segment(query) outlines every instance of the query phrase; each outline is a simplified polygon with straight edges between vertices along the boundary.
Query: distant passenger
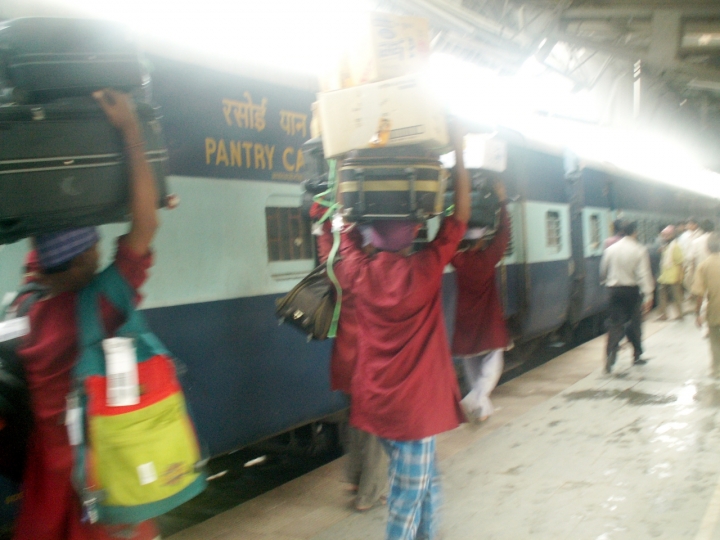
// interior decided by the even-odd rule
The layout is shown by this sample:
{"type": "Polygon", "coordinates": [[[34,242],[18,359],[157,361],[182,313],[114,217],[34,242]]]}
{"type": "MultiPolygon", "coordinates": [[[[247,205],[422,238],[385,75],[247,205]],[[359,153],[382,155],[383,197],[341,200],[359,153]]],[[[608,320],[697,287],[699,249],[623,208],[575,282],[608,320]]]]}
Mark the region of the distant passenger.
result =
{"type": "Polygon", "coordinates": [[[603,245],[603,249],[606,249],[617,242],[625,236],[624,225],[625,225],[624,221],[620,219],[616,219],[613,223],[613,235],[605,240],[603,245]]]}
{"type": "Polygon", "coordinates": [[[461,403],[470,421],[485,421],[494,411],[490,396],[502,373],[504,352],[511,344],[496,283],[496,266],[502,259],[507,248],[511,232],[506,205],[506,192],[503,184],[497,181],[495,191],[501,203],[499,226],[493,237],[486,237],[487,228],[469,228],[464,238],[472,243],[469,248],[456,254],[451,261],[456,270],[458,296],[452,350],[453,355],[462,359],[466,379],[471,386],[471,390],[461,403]]]}
{"type": "Polygon", "coordinates": [[[641,329],[642,312],[648,312],[652,304],[655,285],[651,276],[648,252],[637,240],[637,222],[632,222],[625,225],[626,236],[605,250],[601,259],[600,278],[609,290],[609,330],[606,350],[605,371],[610,373],[616,360],[620,340],[626,334],[634,349],[634,365],[641,365],[647,363],[643,356],[641,329]]]}
{"type": "Polygon", "coordinates": [[[660,250],[661,254],[660,273],[657,280],[658,286],[660,315],[658,320],[667,320],[667,311],[668,299],[670,296],[677,310],[676,320],[683,320],[683,310],[682,306],[684,294],[683,288],[684,266],[685,257],[679,243],[675,237],[675,231],[673,225],[669,225],[663,229],[661,236],[664,242],[660,250]]]}
{"type": "Polygon", "coordinates": [[[686,220],[684,232],[677,238],[684,253],[690,253],[690,247],[692,243],[701,233],[698,227],[698,222],[696,218],[692,217],[686,220]]]}
{"type": "Polygon", "coordinates": [[[695,271],[700,264],[708,257],[710,253],[707,244],[708,238],[715,228],[714,223],[708,219],[704,219],[700,224],[698,231],[699,235],[692,241],[688,255],[690,265],[691,265],[690,271],[692,276],[694,276],[695,271]]]}
{"type": "Polygon", "coordinates": [[[698,267],[695,274],[691,293],[696,297],[695,311],[697,327],[701,327],[703,322],[707,322],[712,359],[711,368],[711,377],[720,378],[720,237],[717,233],[713,233],[708,236],[707,245],[710,254],[698,267]],[[704,318],[701,313],[702,304],[707,298],[706,313],[704,318]]]}
{"type": "Polygon", "coordinates": [[[420,226],[412,222],[375,221],[371,231],[371,241],[379,253],[368,255],[352,242],[345,243],[336,272],[343,288],[352,290],[355,296],[359,332],[357,364],[352,379],[352,405],[350,421],[354,427],[380,436],[390,459],[387,540],[436,539],[440,498],[440,479],[436,463],[436,435],[455,428],[465,419],[460,404],[460,394],[448,344],[442,310],[441,287],[444,268],[452,259],[465,232],[470,213],[470,183],[463,159],[463,138],[456,125],[451,131],[456,155],[455,213],[445,219],[434,240],[423,249],[411,255],[411,246],[420,226]]]}
{"type": "MultiPolygon", "coordinates": [[[[82,514],[82,507],[72,481],[73,455],[64,423],[67,396],[71,388],[71,372],[78,355],[76,308],[78,292],[93,280],[99,264],[98,233],[94,228],[83,228],[42,235],[34,239],[35,251],[28,255],[29,279],[47,286],[49,295],[34,305],[29,313],[31,330],[25,346],[21,351],[32,400],[34,426],[28,444],[27,464],[23,480],[23,497],[14,535],[14,540],[108,540],[115,538],[134,540],[149,540],[157,538],[159,534],[151,521],[136,525],[105,526],[89,524],[82,514]]],[[[94,93],[111,122],[118,130],[123,139],[130,178],[132,223],[129,233],[119,239],[114,262],[119,272],[136,291],[145,282],[152,259],[150,245],[158,225],[156,213],[157,194],[152,171],[145,158],[141,130],[128,96],[111,90],[94,93]]],[[[101,315],[106,329],[110,334],[122,324],[122,315],[109,302],[101,302],[101,315]]]]}
{"type": "MultiPolygon", "coordinates": [[[[380,439],[371,433],[349,425],[345,445],[347,456],[345,474],[346,480],[350,485],[350,491],[355,493],[354,508],[359,511],[366,511],[385,498],[387,491],[387,458],[380,439]]],[[[330,360],[330,381],[332,390],[341,391],[351,397],[351,383],[357,360],[359,327],[357,319],[353,290],[345,289],[342,296],[340,318],[330,360]]],[[[317,249],[320,262],[326,262],[333,245],[333,236],[331,230],[331,220],[323,222],[322,232],[317,238],[317,249]]],[[[319,221],[327,210],[314,202],[311,212],[311,218],[319,221]]],[[[367,234],[361,239],[354,240],[362,243],[364,251],[369,254],[375,251],[366,238],[367,234]]],[[[348,235],[359,235],[358,230],[352,226],[346,227],[341,236],[348,242],[348,235]]],[[[354,406],[350,398],[350,411],[354,406]]]]}

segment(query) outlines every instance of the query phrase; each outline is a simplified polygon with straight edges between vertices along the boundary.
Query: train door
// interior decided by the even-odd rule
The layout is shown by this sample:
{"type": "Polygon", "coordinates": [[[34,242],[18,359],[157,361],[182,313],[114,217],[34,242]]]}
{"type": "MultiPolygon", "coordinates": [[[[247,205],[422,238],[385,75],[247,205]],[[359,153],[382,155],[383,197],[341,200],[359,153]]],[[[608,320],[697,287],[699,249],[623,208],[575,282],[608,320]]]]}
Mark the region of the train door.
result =
{"type": "Polygon", "coordinates": [[[570,231],[571,237],[570,284],[570,292],[567,321],[571,325],[577,324],[582,318],[582,311],[586,274],[584,246],[584,231],[585,225],[583,221],[584,193],[581,170],[578,157],[567,151],[564,160],[567,197],[569,205],[570,231]]]}

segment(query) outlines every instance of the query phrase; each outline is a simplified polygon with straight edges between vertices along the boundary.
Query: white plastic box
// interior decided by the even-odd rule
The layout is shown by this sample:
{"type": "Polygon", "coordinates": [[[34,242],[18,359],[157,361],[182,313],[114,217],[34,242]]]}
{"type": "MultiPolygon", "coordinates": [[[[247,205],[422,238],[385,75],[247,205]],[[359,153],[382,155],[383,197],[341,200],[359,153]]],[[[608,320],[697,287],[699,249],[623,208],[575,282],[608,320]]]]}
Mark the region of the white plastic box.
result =
{"type": "Polygon", "coordinates": [[[372,148],[378,133],[385,132],[388,136],[385,146],[419,144],[439,150],[448,145],[445,110],[423,83],[420,75],[411,75],[318,95],[318,110],[323,140],[325,158],[337,157],[352,150],[372,148]]]}

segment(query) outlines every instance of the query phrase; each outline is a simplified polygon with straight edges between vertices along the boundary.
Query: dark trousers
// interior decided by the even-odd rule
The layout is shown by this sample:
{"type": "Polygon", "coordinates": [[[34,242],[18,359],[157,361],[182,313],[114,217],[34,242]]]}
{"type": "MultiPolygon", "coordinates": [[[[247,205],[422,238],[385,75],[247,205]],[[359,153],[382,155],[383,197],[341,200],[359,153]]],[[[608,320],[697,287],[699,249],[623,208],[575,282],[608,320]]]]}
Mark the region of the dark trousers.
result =
{"type": "Polygon", "coordinates": [[[641,332],[641,306],[642,300],[638,286],[617,286],[608,288],[609,292],[609,325],[607,347],[606,352],[608,356],[612,353],[616,353],[621,339],[625,334],[633,346],[635,359],[642,355],[641,332]]]}

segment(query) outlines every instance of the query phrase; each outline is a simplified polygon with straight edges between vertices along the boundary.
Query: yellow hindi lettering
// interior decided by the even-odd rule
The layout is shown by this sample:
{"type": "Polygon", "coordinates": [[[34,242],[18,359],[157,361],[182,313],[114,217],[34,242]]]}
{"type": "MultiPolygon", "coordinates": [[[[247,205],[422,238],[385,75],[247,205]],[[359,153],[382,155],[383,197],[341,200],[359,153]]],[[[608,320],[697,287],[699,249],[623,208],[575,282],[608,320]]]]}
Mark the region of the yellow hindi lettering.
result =
{"type": "Polygon", "coordinates": [[[296,172],[300,170],[304,165],[304,157],[303,153],[301,149],[298,149],[297,154],[297,160],[295,170],[296,172]]]}
{"type": "Polygon", "coordinates": [[[282,130],[290,136],[302,133],[303,137],[307,137],[307,114],[286,110],[280,110],[280,126],[282,130]]]}
{"type": "Polygon", "coordinates": [[[250,92],[247,91],[242,94],[246,99],[246,101],[235,100],[226,98],[222,99],[223,114],[228,125],[236,125],[241,128],[253,129],[261,133],[265,129],[266,125],[265,115],[267,110],[267,98],[263,98],[260,104],[254,104],[250,92]]]}

